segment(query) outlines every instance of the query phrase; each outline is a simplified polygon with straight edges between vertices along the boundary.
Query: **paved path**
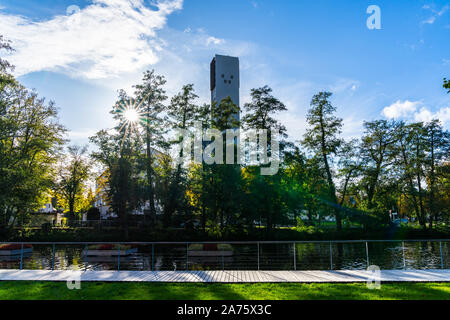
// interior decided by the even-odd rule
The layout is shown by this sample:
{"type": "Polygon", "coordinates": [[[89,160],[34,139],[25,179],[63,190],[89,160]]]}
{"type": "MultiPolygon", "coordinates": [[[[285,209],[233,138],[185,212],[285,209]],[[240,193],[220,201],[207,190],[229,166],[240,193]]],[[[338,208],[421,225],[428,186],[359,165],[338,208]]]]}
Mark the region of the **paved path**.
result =
{"type": "MultiPolygon", "coordinates": [[[[370,272],[363,270],[321,271],[154,271],[85,271],[59,271],[37,270],[0,270],[0,281],[12,280],[55,281],[79,280],[84,281],[129,282],[196,282],[219,283],[244,283],[267,282],[300,282],[304,283],[325,282],[365,282],[369,279],[378,280],[378,278],[374,278],[370,272]]],[[[379,280],[383,282],[450,282],[450,269],[445,270],[382,270],[380,275],[379,280]]]]}

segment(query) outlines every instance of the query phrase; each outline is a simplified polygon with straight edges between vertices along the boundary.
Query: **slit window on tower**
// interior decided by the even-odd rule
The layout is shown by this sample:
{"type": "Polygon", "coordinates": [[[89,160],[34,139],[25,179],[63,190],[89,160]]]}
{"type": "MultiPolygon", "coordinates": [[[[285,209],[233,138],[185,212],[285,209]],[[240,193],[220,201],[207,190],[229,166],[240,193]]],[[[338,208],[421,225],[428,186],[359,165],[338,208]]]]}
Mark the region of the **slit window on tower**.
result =
{"type": "Polygon", "coordinates": [[[215,89],[216,85],[216,62],[214,57],[212,61],[211,60],[210,71],[210,79],[211,91],[213,91],[215,89]]]}

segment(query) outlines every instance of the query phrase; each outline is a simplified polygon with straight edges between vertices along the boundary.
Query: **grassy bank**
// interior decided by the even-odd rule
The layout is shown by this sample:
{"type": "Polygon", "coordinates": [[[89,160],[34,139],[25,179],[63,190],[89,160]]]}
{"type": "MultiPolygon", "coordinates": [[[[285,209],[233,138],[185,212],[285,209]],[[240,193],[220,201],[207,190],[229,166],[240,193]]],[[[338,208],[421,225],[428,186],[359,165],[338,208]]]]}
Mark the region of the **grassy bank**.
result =
{"type": "Polygon", "coordinates": [[[405,226],[397,228],[384,228],[373,230],[365,230],[361,228],[345,228],[339,232],[332,228],[325,229],[310,227],[302,229],[290,228],[282,228],[273,230],[269,233],[266,229],[238,230],[228,230],[222,233],[210,231],[204,235],[200,230],[168,229],[161,231],[157,231],[149,229],[130,228],[129,239],[124,239],[122,230],[105,228],[101,230],[76,228],[46,230],[22,229],[8,234],[0,232],[0,241],[33,241],[38,242],[91,241],[187,241],[278,241],[339,240],[358,240],[362,239],[369,240],[394,239],[398,240],[417,239],[450,239],[450,226],[441,226],[430,231],[416,226],[405,226]]]}
{"type": "Polygon", "coordinates": [[[6,281],[0,283],[0,300],[7,300],[145,300],[224,300],[314,300],[378,300],[382,299],[391,300],[426,300],[431,299],[450,300],[450,283],[383,283],[380,290],[369,290],[365,283],[337,284],[300,284],[296,283],[280,284],[219,284],[159,283],[120,283],[82,282],[80,290],[68,290],[65,282],[48,282],[6,281]]]}

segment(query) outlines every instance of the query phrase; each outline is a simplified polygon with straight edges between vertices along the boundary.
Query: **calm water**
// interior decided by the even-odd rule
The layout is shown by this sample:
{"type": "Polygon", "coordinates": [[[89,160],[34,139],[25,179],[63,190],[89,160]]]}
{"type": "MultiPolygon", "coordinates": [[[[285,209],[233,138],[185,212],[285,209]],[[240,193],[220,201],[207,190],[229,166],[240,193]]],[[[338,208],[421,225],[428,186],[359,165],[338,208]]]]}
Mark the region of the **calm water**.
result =
{"type": "MultiPolygon", "coordinates": [[[[368,265],[377,265],[382,269],[432,269],[449,268],[449,242],[422,241],[424,242],[405,242],[404,249],[401,242],[368,242],[368,263],[365,242],[357,243],[324,243],[295,243],[295,256],[293,244],[280,243],[276,244],[259,244],[259,269],[264,270],[294,270],[294,263],[297,270],[327,270],[366,269],[368,265]]],[[[71,269],[80,270],[116,270],[120,264],[120,270],[152,270],[152,264],[154,270],[221,270],[258,270],[258,249],[257,244],[231,244],[219,247],[226,254],[213,257],[197,257],[188,255],[199,248],[182,244],[155,244],[152,258],[152,245],[137,245],[137,252],[127,256],[108,256],[104,257],[84,255],[85,245],[55,245],[55,258],[53,259],[53,245],[34,244],[32,252],[24,254],[23,261],[23,269],[48,269],[63,270],[71,269]]],[[[0,269],[20,269],[20,256],[0,256],[0,269]]]]}

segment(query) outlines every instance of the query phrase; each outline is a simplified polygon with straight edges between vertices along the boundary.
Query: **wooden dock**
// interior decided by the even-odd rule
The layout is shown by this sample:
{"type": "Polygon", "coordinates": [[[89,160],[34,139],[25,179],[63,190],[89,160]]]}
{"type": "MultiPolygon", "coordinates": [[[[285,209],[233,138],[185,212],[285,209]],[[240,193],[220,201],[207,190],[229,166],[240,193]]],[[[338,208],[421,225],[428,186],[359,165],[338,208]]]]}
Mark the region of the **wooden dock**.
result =
{"type": "Polygon", "coordinates": [[[363,270],[307,271],[79,271],[65,270],[61,271],[39,270],[0,270],[0,281],[94,281],[117,282],[177,282],[182,283],[186,282],[195,283],[276,283],[286,282],[297,283],[334,283],[378,281],[385,282],[450,282],[450,269],[444,270],[381,270],[378,278],[373,272],[363,270]]]}

